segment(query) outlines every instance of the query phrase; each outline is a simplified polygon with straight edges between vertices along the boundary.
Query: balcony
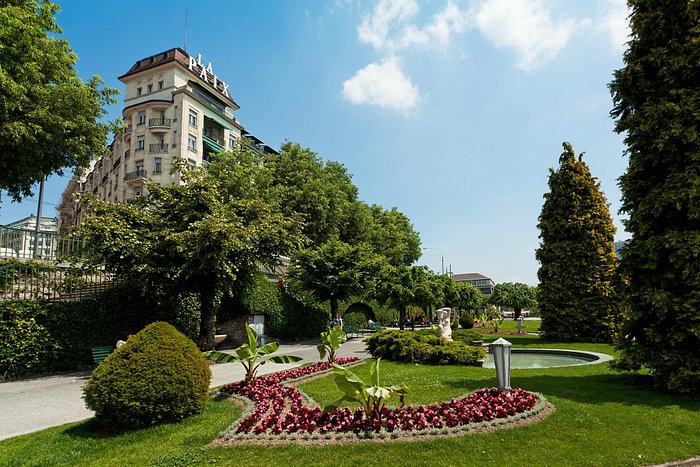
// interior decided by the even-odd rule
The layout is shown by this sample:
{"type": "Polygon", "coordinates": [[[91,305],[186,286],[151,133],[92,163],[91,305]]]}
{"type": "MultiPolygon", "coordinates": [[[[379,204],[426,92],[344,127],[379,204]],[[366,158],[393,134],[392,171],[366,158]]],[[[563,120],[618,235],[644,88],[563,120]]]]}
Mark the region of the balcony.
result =
{"type": "Polygon", "coordinates": [[[155,131],[162,130],[164,131],[170,129],[171,125],[172,119],[168,118],[160,117],[158,118],[150,118],[148,124],[150,130],[155,131]]]}
{"type": "Polygon", "coordinates": [[[126,136],[131,134],[133,130],[133,126],[131,124],[127,124],[126,127],[124,135],[126,136]]]}
{"type": "Polygon", "coordinates": [[[149,144],[149,153],[167,153],[168,151],[168,144],[162,143],[157,143],[153,144],[149,144]]]}
{"type": "Polygon", "coordinates": [[[124,182],[142,182],[146,180],[147,172],[143,169],[138,169],[131,172],[126,173],[124,177],[124,182]]]}
{"type": "Polygon", "coordinates": [[[124,158],[125,160],[129,158],[130,156],[130,149],[128,150],[126,150],[124,154],[124,158]]]}

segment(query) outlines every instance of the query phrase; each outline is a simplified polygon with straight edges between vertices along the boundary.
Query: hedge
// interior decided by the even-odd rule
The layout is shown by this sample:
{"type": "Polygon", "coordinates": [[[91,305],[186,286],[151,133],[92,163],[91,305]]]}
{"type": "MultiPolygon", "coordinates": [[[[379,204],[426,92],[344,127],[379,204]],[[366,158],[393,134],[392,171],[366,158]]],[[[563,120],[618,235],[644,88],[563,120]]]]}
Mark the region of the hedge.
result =
{"type": "Polygon", "coordinates": [[[470,346],[461,340],[449,341],[434,334],[419,333],[407,330],[386,330],[375,333],[366,339],[367,349],[375,358],[383,358],[388,360],[412,363],[418,363],[444,365],[477,365],[485,356],[483,348],[470,346]]]}

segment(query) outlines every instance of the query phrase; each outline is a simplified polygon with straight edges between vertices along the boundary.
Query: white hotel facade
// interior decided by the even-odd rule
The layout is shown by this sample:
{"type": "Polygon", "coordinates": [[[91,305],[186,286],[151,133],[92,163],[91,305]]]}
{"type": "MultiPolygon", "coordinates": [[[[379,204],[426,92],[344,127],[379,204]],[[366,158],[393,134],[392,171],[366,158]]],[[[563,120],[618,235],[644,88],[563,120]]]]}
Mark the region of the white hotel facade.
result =
{"type": "Polygon", "coordinates": [[[166,184],[179,183],[179,173],[171,173],[172,161],[181,157],[192,167],[206,165],[217,152],[231,148],[240,140],[253,149],[262,153],[275,151],[244,129],[233,113],[240,108],[230,95],[229,85],[214,73],[212,64],[203,62],[200,55],[193,57],[178,47],[137,61],[119,80],[126,85],[122,116],[127,130],[122,134],[117,134],[109,147],[109,153],[92,163],[86,172],[72,179],[65,190],[58,208],[60,233],[66,234],[83,219],[73,194],[88,190],[107,202],[127,202],[147,192],[149,184],[166,184]]]}

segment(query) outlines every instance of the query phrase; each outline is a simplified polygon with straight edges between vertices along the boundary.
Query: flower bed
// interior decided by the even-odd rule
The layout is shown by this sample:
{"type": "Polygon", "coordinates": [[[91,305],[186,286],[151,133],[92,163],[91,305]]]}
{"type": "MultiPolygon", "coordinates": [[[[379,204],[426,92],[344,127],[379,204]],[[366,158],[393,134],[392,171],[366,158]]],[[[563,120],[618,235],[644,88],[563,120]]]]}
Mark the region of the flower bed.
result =
{"type": "MultiPolygon", "coordinates": [[[[385,406],[381,412],[381,419],[366,419],[362,410],[345,407],[330,413],[324,413],[321,407],[307,405],[307,399],[295,388],[286,384],[331,370],[327,361],[300,368],[288,370],[257,378],[247,387],[240,382],[222,387],[219,392],[232,397],[238,396],[250,401],[241,421],[229,428],[222,436],[226,439],[315,439],[348,436],[355,437],[359,436],[372,438],[374,433],[383,438],[389,436],[396,438],[400,434],[444,431],[465,430],[522,419],[540,412],[547,404],[543,397],[517,388],[505,393],[495,388],[478,390],[466,396],[437,404],[413,406],[391,409],[385,406]]],[[[338,364],[349,364],[359,359],[353,358],[336,359],[338,364]]]]}

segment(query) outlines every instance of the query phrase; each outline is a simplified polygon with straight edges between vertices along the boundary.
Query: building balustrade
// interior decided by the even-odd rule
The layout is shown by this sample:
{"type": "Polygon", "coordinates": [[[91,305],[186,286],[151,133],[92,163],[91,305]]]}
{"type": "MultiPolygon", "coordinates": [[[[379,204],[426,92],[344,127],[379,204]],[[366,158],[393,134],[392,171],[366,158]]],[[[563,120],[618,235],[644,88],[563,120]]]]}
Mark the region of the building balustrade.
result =
{"type": "Polygon", "coordinates": [[[133,130],[133,128],[132,124],[127,124],[126,127],[125,131],[125,135],[131,134],[133,130]]]}
{"type": "Polygon", "coordinates": [[[167,153],[168,151],[168,144],[162,143],[155,143],[149,145],[149,152],[152,153],[167,153]]]}
{"type": "Polygon", "coordinates": [[[147,174],[146,170],[142,169],[138,169],[135,171],[129,172],[125,174],[124,179],[124,181],[131,181],[139,179],[145,179],[147,174]]]}
{"type": "Polygon", "coordinates": [[[172,119],[163,117],[159,117],[157,118],[153,118],[149,119],[149,128],[159,127],[160,128],[170,128],[171,126],[172,119]]]}

